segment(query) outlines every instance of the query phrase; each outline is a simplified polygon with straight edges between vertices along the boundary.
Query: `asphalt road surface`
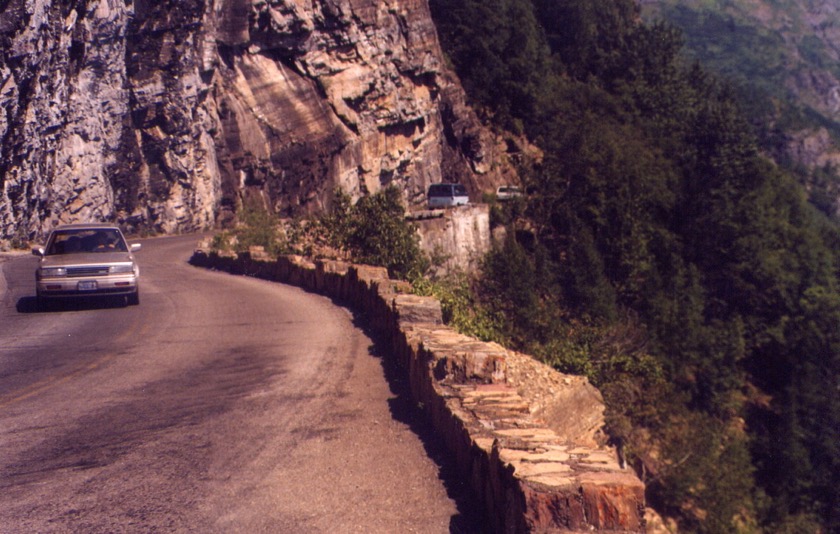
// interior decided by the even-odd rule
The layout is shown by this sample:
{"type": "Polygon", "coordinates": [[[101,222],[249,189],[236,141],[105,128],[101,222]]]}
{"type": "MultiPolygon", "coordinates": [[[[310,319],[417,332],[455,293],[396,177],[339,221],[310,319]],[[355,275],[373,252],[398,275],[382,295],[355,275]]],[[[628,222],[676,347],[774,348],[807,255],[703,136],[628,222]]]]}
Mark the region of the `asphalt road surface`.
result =
{"type": "Polygon", "coordinates": [[[125,307],[121,301],[71,302],[40,312],[35,305],[33,272],[37,258],[26,255],[0,259],[0,533],[69,532],[331,533],[482,532],[463,486],[433,436],[405,396],[397,373],[377,353],[377,344],[358,326],[351,312],[327,299],[289,286],[199,269],[186,264],[197,237],[147,239],[137,256],[141,267],[141,305],[125,307]]]}

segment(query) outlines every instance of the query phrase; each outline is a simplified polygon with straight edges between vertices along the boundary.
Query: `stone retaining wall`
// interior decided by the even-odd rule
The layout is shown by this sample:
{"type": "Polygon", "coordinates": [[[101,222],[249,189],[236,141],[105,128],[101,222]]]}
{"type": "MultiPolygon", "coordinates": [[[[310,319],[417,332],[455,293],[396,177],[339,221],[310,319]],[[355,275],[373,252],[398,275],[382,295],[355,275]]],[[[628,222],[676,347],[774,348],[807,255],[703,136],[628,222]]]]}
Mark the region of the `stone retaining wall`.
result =
{"type": "Polygon", "coordinates": [[[446,251],[442,264],[435,267],[439,274],[454,271],[474,271],[480,258],[484,257],[491,248],[490,209],[488,204],[470,204],[449,209],[417,211],[413,212],[409,219],[418,230],[420,248],[430,256],[440,256],[442,251],[446,251]]]}
{"type": "MultiPolygon", "coordinates": [[[[407,283],[389,279],[385,269],[333,261],[310,261],[302,257],[258,258],[256,253],[224,258],[199,249],[190,261],[195,265],[292,284],[335,298],[366,315],[370,326],[391,342],[392,354],[408,375],[413,400],[422,405],[437,434],[441,436],[479,502],[483,503],[490,528],[499,533],[540,532],[644,532],[644,485],[631,470],[621,468],[613,448],[598,445],[591,437],[591,421],[603,421],[603,404],[576,402],[566,421],[542,419],[535,400],[527,398],[509,381],[509,367],[517,355],[494,343],[487,343],[459,334],[443,324],[440,303],[433,298],[411,295],[407,283]]],[[[557,393],[558,403],[598,392],[577,376],[564,379],[565,391],[557,393]]],[[[552,403],[542,398],[540,404],[552,403]]]]}

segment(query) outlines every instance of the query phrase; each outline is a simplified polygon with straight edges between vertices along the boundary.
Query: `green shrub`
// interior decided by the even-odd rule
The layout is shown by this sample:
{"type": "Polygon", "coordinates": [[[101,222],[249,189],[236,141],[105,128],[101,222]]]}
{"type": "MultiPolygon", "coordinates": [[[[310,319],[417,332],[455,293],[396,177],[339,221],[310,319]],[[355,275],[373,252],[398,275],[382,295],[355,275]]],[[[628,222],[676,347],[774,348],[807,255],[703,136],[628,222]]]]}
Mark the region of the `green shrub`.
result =
{"type": "Polygon", "coordinates": [[[468,335],[484,341],[495,341],[503,344],[507,344],[503,331],[504,317],[489,310],[477,300],[475,291],[471,286],[471,278],[467,275],[462,273],[451,275],[443,279],[433,280],[426,278],[418,278],[412,281],[415,294],[426,296],[434,296],[441,304],[443,319],[445,323],[464,335],[468,335]]]}
{"type": "Polygon", "coordinates": [[[328,244],[349,254],[355,262],[386,267],[392,277],[403,279],[413,279],[423,276],[429,268],[430,262],[420,248],[418,235],[415,227],[406,220],[404,207],[400,190],[392,186],[376,194],[363,197],[355,204],[351,204],[349,196],[340,191],[336,191],[331,211],[320,220],[328,244]]]}
{"type": "Polygon", "coordinates": [[[240,217],[241,225],[237,230],[238,244],[236,248],[239,252],[248,250],[253,246],[262,246],[268,254],[276,255],[283,251],[284,247],[280,241],[277,218],[269,212],[263,205],[252,203],[243,203],[243,208],[240,217]]]}
{"type": "Polygon", "coordinates": [[[270,214],[266,208],[260,204],[253,202],[243,202],[238,211],[238,223],[235,228],[218,233],[212,238],[211,249],[222,252],[247,252],[252,247],[262,247],[268,254],[275,256],[288,250],[286,244],[279,230],[279,221],[274,215],[270,214]]]}

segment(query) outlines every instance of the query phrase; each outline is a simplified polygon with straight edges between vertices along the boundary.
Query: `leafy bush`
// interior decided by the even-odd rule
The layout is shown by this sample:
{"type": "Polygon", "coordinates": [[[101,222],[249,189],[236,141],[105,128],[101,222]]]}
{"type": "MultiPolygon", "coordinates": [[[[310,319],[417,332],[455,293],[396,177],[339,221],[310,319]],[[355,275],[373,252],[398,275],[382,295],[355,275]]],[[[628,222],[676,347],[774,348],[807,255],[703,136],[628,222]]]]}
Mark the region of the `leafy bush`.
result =
{"type": "Polygon", "coordinates": [[[274,256],[287,251],[287,244],[280,231],[280,222],[258,201],[242,202],[238,214],[238,222],[235,228],[217,233],[213,238],[211,246],[215,250],[225,252],[247,252],[253,247],[261,247],[270,255],[274,256]]]}
{"type": "Polygon", "coordinates": [[[503,331],[504,317],[490,311],[476,300],[476,292],[472,286],[474,279],[462,273],[456,273],[442,279],[434,280],[427,278],[418,278],[413,281],[413,289],[416,294],[426,296],[434,296],[441,304],[444,322],[461,333],[486,341],[495,341],[503,344],[507,344],[503,331]]]}
{"type": "Polygon", "coordinates": [[[420,277],[429,269],[430,261],[421,250],[419,244],[419,237],[415,227],[406,221],[404,207],[400,191],[392,186],[376,194],[363,197],[355,204],[351,204],[349,196],[340,191],[336,191],[331,212],[321,219],[320,223],[326,234],[328,243],[336,248],[347,251],[355,262],[386,267],[392,277],[403,279],[412,279],[420,277]]]}
{"type": "Polygon", "coordinates": [[[276,255],[284,250],[278,229],[278,219],[261,205],[252,203],[245,205],[240,216],[242,224],[237,233],[238,239],[237,251],[247,251],[253,246],[262,246],[269,255],[276,255]]]}

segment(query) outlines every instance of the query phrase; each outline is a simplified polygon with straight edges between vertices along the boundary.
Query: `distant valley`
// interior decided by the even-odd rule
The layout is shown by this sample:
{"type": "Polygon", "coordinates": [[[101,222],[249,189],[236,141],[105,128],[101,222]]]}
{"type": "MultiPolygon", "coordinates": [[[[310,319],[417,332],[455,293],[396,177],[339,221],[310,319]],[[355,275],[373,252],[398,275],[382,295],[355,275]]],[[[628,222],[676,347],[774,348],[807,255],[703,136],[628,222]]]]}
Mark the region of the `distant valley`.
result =
{"type": "Polygon", "coordinates": [[[840,211],[840,44],[840,4],[830,0],[714,0],[688,3],[671,0],[642,0],[643,18],[648,21],[664,20],[684,31],[687,61],[696,61],[734,83],[758,128],[763,148],[778,162],[793,170],[808,187],[812,202],[824,211],[836,217],[840,211]]]}

